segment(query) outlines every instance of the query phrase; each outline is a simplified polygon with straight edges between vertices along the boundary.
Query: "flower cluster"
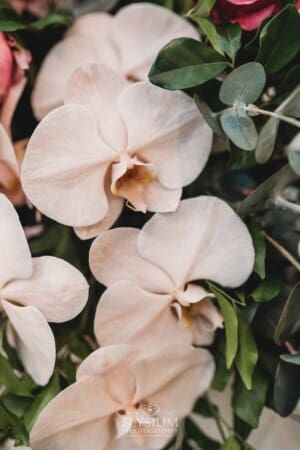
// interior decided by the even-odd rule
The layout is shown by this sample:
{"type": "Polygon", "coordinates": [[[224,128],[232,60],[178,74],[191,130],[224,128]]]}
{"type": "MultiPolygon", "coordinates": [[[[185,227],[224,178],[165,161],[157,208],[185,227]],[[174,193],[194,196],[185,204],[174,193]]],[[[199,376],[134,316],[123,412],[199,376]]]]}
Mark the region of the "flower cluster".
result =
{"type": "Polygon", "coordinates": [[[0,6],[0,147],[0,441],[10,439],[33,450],[162,449],[173,444],[176,449],[204,448],[247,449],[247,435],[238,427],[256,428],[263,408],[267,403],[282,416],[290,414],[299,400],[288,384],[299,376],[299,320],[297,306],[299,299],[299,205],[300,147],[296,127],[300,128],[299,45],[296,31],[300,17],[294,4],[283,5],[275,0],[201,0],[172,6],[138,2],[121,7],[114,1],[100,5],[91,0],[53,4],[43,0],[11,1],[0,6]],[[208,389],[223,390],[232,382],[234,427],[229,426],[210,399],[208,389]],[[223,442],[204,434],[191,417],[193,411],[216,419],[223,442]],[[247,406],[252,402],[254,411],[250,414],[247,406]],[[282,28],[289,27],[282,38],[282,28]]]}

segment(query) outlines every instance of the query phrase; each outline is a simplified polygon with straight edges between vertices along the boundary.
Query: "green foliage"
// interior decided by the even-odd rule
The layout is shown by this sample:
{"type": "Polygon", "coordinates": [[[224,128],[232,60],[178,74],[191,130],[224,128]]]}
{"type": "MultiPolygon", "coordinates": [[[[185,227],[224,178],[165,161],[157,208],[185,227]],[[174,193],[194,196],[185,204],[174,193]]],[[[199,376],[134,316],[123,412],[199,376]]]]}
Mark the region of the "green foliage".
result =
{"type": "Polygon", "coordinates": [[[234,388],[232,403],[233,409],[236,415],[250,426],[253,428],[257,428],[259,423],[259,419],[265,404],[268,387],[268,379],[264,373],[258,367],[254,373],[252,387],[249,391],[240,378],[237,379],[234,388]]]}
{"type": "Polygon", "coordinates": [[[241,447],[239,443],[235,438],[236,437],[232,436],[231,437],[227,439],[221,447],[220,450],[241,450],[241,447]]]}
{"type": "Polygon", "coordinates": [[[258,351],[256,343],[250,326],[248,322],[241,313],[239,314],[238,319],[239,348],[236,363],[239,374],[247,389],[251,389],[252,385],[252,376],[258,360],[258,351]]]}
{"type": "Polygon", "coordinates": [[[196,40],[189,38],[179,38],[173,40],[160,51],[149,73],[149,78],[152,83],[167,89],[175,90],[176,89],[184,89],[198,86],[220,74],[229,64],[222,56],[209,46],[196,40]]]}
{"type": "Polygon", "coordinates": [[[264,65],[266,72],[271,74],[278,71],[286,65],[299,53],[300,47],[299,33],[300,23],[300,17],[294,4],[289,4],[262,28],[259,39],[260,43],[258,58],[258,61],[264,65]]]}
{"type": "Polygon", "coordinates": [[[252,237],[255,251],[255,256],[254,271],[259,275],[261,279],[264,279],[266,274],[265,267],[266,249],[266,245],[263,230],[253,221],[248,227],[252,237]]]}
{"type": "Polygon", "coordinates": [[[300,394],[299,378],[300,376],[300,365],[291,363],[290,362],[280,361],[277,368],[275,377],[274,388],[274,405],[276,410],[281,416],[285,417],[289,415],[297,405],[300,394]]]}
{"type": "Polygon", "coordinates": [[[300,303],[300,283],[298,283],[293,289],[290,294],[285,305],[278,323],[276,328],[274,337],[275,341],[279,344],[283,343],[284,341],[288,339],[300,330],[300,319],[299,315],[300,303]]]}
{"type": "Polygon", "coordinates": [[[278,277],[273,276],[265,279],[259,283],[257,287],[251,292],[251,297],[257,302],[267,302],[275,298],[280,292],[282,285],[282,280],[278,277]]]}

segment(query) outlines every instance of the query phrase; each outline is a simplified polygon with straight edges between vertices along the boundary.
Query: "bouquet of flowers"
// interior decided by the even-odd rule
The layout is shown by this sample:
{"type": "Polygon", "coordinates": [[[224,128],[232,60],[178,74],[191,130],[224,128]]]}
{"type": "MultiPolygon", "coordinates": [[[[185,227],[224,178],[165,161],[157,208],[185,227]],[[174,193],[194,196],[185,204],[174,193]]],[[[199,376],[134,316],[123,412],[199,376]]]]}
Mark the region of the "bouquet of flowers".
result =
{"type": "Polygon", "coordinates": [[[13,445],[39,450],[105,450],[156,449],[251,450],[251,431],[259,426],[263,408],[270,408],[280,416],[296,416],[300,390],[300,53],[300,1],[282,0],[159,0],[147,3],[110,0],[0,0],[0,446],[13,445]],[[230,390],[232,418],[224,417],[213,392],[230,390]],[[219,433],[212,436],[202,425],[201,417],[214,419],[219,433]]]}

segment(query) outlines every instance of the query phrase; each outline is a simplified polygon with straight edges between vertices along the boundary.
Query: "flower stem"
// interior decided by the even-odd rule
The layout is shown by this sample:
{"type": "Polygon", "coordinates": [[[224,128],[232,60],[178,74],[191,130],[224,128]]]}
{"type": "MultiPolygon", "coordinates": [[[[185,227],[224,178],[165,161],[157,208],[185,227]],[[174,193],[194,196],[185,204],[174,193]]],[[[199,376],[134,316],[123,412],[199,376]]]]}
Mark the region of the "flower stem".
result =
{"type": "Polygon", "coordinates": [[[284,257],[300,272],[300,263],[295,259],[293,255],[292,255],[282,246],[275,240],[265,232],[264,231],[264,235],[267,240],[273,245],[273,247],[277,249],[280,254],[284,257]]]}
{"type": "Polygon", "coordinates": [[[282,115],[278,113],[258,108],[256,105],[251,104],[246,107],[247,111],[260,114],[263,115],[272,117],[290,124],[298,128],[300,128],[300,121],[297,120],[291,117],[282,115]]]}

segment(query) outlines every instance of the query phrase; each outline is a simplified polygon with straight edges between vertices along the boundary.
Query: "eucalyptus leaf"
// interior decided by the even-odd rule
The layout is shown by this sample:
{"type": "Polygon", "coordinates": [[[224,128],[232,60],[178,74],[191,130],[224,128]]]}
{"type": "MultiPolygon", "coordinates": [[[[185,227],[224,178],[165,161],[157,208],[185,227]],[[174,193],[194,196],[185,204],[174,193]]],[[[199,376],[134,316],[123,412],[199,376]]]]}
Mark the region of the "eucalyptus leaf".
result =
{"type": "Polygon", "coordinates": [[[290,166],[299,177],[300,177],[300,151],[290,151],[288,154],[288,158],[290,166]]]}
{"type": "Polygon", "coordinates": [[[232,364],[237,353],[238,347],[238,324],[237,315],[233,307],[227,298],[217,289],[210,283],[209,284],[210,289],[215,296],[221,310],[224,321],[226,341],[226,348],[225,352],[226,362],[226,367],[230,368],[232,364]]]}
{"type": "Polygon", "coordinates": [[[247,105],[255,102],[260,97],[266,82],[266,77],[264,69],[262,65],[254,62],[250,62],[239,67],[231,72],[225,79],[221,86],[220,93],[220,100],[225,104],[231,106],[238,102],[247,105]]]}
{"type": "Polygon", "coordinates": [[[242,314],[238,314],[238,323],[239,345],[239,350],[236,361],[237,368],[241,378],[245,385],[247,389],[251,389],[252,385],[252,376],[258,360],[258,351],[255,339],[254,339],[251,328],[249,324],[242,314]]]}
{"type": "Polygon", "coordinates": [[[232,108],[233,109],[224,110],[221,114],[220,119],[223,130],[229,138],[235,145],[244,150],[250,151],[255,149],[256,144],[257,140],[257,133],[255,125],[252,119],[246,115],[244,116],[239,115],[236,110],[232,108]]]}
{"type": "Polygon", "coordinates": [[[257,428],[262,411],[265,404],[268,387],[268,378],[261,369],[257,368],[256,369],[253,376],[252,390],[248,390],[240,378],[236,382],[234,386],[234,391],[232,401],[232,406],[235,413],[238,417],[253,428],[257,428]]]}
{"type": "Polygon", "coordinates": [[[289,4],[278,14],[264,26],[260,34],[260,48],[257,60],[263,64],[267,73],[272,74],[278,71],[290,62],[298,53],[300,49],[299,28],[300,30],[300,16],[294,4],[289,4]]]}
{"type": "Polygon", "coordinates": [[[280,345],[286,340],[300,330],[300,319],[299,315],[300,305],[300,281],[293,289],[290,294],[288,298],[284,307],[275,331],[274,338],[275,342],[280,345]]]}
{"type": "Polygon", "coordinates": [[[299,381],[300,377],[300,369],[299,365],[292,364],[282,361],[280,361],[277,368],[275,376],[274,387],[274,405],[276,410],[281,416],[285,417],[289,415],[297,405],[300,394],[300,385],[299,381]]]}
{"type": "Polygon", "coordinates": [[[160,51],[149,73],[149,79],[154,84],[171,90],[191,88],[202,84],[220,74],[229,64],[222,56],[209,46],[194,39],[188,38],[179,38],[173,40],[160,51]]]}
{"type": "Polygon", "coordinates": [[[275,298],[280,292],[282,285],[282,281],[280,278],[276,277],[270,277],[260,282],[256,288],[251,292],[251,296],[255,301],[259,303],[263,302],[267,302],[275,298]]]}

